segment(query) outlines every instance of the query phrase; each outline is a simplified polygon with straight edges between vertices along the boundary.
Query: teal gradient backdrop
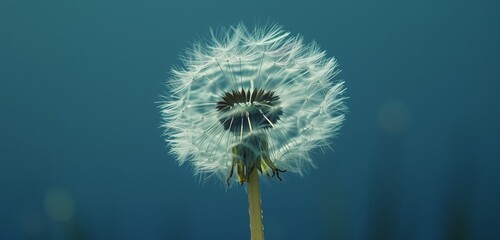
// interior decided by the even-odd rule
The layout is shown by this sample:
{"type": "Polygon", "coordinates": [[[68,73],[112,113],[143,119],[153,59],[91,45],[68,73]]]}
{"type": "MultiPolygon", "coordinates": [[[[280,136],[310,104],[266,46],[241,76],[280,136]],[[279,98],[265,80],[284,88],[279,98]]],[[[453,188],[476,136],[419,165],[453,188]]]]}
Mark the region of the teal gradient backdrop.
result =
{"type": "Polygon", "coordinates": [[[208,29],[243,22],[247,25],[277,23],[294,34],[302,34],[308,42],[314,40],[331,56],[337,57],[342,71],[338,78],[346,80],[349,113],[338,138],[333,140],[333,151],[315,152],[317,167],[303,177],[285,173],[283,182],[272,180],[262,186],[265,232],[269,239],[500,239],[500,187],[500,125],[500,94],[500,14],[498,1],[432,0],[414,1],[187,1],[1,0],[0,5],[0,239],[247,239],[249,235],[246,193],[243,187],[227,191],[217,183],[195,179],[189,166],[177,166],[161,136],[160,117],[157,102],[166,91],[164,83],[172,66],[181,64],[177,56],[193,42],[208,35],[208,29]]]}

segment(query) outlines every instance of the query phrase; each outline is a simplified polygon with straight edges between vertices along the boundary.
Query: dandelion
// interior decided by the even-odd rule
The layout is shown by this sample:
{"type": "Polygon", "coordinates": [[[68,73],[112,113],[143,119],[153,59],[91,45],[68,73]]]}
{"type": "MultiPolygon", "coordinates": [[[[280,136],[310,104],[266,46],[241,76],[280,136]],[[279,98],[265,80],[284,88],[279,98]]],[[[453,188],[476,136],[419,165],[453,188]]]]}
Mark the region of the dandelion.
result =
{"type": "Polygon", "coordinates": [[[195,174],[207,178],[214,176],[230,187],[232,182],[248,183],[252,239],[259,239],[263,237],[258,174],[274,177],[280,180],[284,172],[293,172],[301,175],[310,167],[314,165],[310,155],[312,149],[329,146],[329,141],[337,132],[344,120],[344,82],[332,80],[339,71],[335,60],[326,56],[315,43],[304,44],[302,36],[292,36],[278,25],[250,30],[241,24],[217,32],[211,31],[212,35],[208,41],[194,44],[182,57],[183,66],[172,70],[173,78],[168,81],[170,93],[165,98],[160,107],[164,122],[166,141],[180,164],[187,162],[193,165],[195,174]]]}

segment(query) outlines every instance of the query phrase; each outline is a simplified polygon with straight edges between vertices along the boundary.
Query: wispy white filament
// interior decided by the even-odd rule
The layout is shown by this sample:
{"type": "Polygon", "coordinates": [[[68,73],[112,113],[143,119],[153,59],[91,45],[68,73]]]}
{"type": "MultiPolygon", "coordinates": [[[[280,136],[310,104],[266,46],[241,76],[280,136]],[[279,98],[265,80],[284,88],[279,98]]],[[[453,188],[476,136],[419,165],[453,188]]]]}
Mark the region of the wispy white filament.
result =
{"type": "Polygon", "coordinates": [[[313,163],[309,154],[312,149],[327,146],[330,139],[334,136],[344,120],[344,83],[340,81],[333,81],[333,77],[339,72],[335,60],[326,56],[315,43],[304,45],[302,36],[292,36],[277,25],[264,28],[248,29],[242,24],[213,33],[208,41],[195,44],[182,57],[183,67],[172,69],[172,79],[168,80],[169,92],[160,105],[163,120],[164,134],[173,154],[177,157],[178,163],[191,162],[197,175],[216,176],[225,182],[229,174],[234,156],[233,149],[250,135],[261,134],[266,136],[268,149],[258,149],[254,151],[268,151],[269,158],[280,169],[301,174],[313,163]],[[224,114],[217,110],[216,105],[226,93],[242,90],[261,89],[274,92],[279,98],[279,103],[268,108],[281,108],[282,113],[274,124],[262,110],[256,110],[271,127],[259,128],[247,112],[260,107],[259,103],[238,106],[224,114]],[[227,119],[229,127],[236,122],[241,123],[240,131],[228,131],[221,123],[220,118],[227,119]],[[243,131],[244,124],[251,131],[243,131]]]}

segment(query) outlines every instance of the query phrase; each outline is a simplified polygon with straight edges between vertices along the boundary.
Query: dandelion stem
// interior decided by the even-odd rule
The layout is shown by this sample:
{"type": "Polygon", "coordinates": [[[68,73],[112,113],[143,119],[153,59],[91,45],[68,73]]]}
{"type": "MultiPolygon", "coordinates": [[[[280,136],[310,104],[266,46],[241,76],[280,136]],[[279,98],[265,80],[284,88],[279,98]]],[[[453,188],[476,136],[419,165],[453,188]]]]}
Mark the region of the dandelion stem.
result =
{"type": "Polygon", "coordinates": [[[262,220],[262,216],[261,199],[259,187],[259,177],[257,169],[253,169],[249,176],[248,183],[248,194],[249,206],[250,224],[251,240],[264,240],[264,230],[262,220]]]}

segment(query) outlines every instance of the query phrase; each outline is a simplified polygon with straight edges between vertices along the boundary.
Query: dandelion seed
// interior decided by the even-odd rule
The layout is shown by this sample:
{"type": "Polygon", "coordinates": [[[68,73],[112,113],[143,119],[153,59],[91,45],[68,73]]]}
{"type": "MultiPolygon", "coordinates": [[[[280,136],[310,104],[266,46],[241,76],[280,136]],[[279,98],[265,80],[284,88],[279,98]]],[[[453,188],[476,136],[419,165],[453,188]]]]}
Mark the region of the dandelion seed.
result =
{"type": "Polygon", "coordinates": [[[167,83],[171,90],[160,106],[164,122],[166,140],[179,163],[190,162],[193,166],[196,174],[208,177],[215,176],[229,186],[233,180],[242,184],[249,181],[249,194],[252,189],[250,182],[254,181],[258,182],[258,172],[281,180],[280,174],[284,172],[294,172],[302,175],[309,166],[313,166],[313,162],[309,154],[315,148],[328,146],[329,140],[334,136],[344,120],[344,82],[331,80],[339,71],[335,60],[326,56],[315,43],[304,44],[302,36],[292,36],[277,25],[263,28],[247,29],[242,23],[212,34],[212,38],[208,42],[194,44],[182,58],[183,67],[172,70],[173,78],[167,83]]]}
{"type": "Polygon", "coordinates": [[[344,89],[343,82],[333,82],[332,78],[339,72],[335,60],[327,57],[315,44],[304,45],[301,36],[292,37],[280,27],[275,26],[251,31],[241,24],[230,28],[218,35],[213,34],[212,42],[195,44],[183,58],[184,68],[172,70],[173,78],[169,83],[170,94],[161,105],[161,110],[164,120],[165,135],[173,153],[181,164],[188,161],[194,166],[195,173],[207,176],[216,176],[225,182],[231,180],[231,171],[240,161],[242,165],[242,175],[234,180],[241,182],[248,178],[248,173],[255,168],[275,176],[281,171],[294,172],[302,175],[307,167],[313,164],[309,154],[312,149],[327,146],[330,138],[335,135],[344,119],[343,93],[344,89]]]}

